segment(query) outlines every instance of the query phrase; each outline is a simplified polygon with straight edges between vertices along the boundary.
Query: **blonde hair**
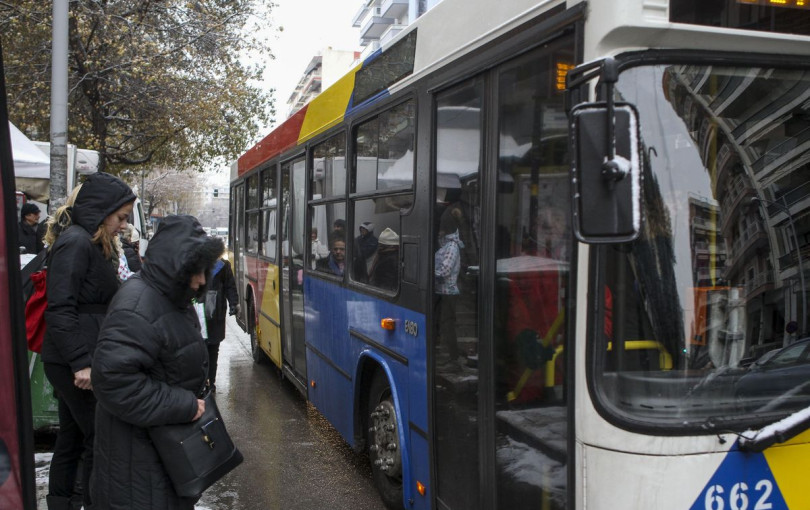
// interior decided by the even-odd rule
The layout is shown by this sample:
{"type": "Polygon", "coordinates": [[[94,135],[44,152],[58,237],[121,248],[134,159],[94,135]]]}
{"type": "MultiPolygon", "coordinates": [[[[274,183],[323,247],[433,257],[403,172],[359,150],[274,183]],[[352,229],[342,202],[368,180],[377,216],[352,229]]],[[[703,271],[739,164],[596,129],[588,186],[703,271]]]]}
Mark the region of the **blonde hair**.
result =
{"type": "MultiPolygon", "coordinates": [[[[73,224],[71,213],[76,200],[82,185],[78,184],[71,192],[67,198],[65,204],[58,208],[54,215],[47,220],[47,230],[44,237],[44,241],[48,248],[52,247],[58,238],[65,229],[73,224]]],[[[101,245],[105,259],[112,260],[115,253],[116,265],[119,252],[118,248],[115,243],[117,236],[110,235],[102,223],[94,234],[91,240],[95,244],[101,245]]]]}
{"type": "Polygon", "coordinates": [[[52,247],[62,231],[72,224],[71,209],[74,204],[82,185],[80,184],[74,188],[66,199],[65,204],[59,207],[53,215],[48,218],[46,223],[47,227],[46,233],[44,237],[44,242],[49,248],[52,247]]]}
{"type": "Polygon", "coordinates": [[[117,235],[111,235],[102,223],[98,228],[91,240],[95,244],[101,245],[105,258],[109,260],[113,260],[113,254],[117,266],[117,261],[120,254],[121,245],[120,240],[117,235]]]}

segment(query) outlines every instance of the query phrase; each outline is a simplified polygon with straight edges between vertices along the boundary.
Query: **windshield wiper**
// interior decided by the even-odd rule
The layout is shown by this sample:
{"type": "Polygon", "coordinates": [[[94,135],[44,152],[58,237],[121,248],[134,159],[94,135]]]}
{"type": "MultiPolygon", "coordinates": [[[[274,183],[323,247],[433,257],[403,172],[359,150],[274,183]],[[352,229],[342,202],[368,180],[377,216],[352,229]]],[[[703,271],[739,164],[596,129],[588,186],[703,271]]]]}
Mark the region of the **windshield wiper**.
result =
{"type": "Polygon", "coordinates": [[[738,444],[741,451],[761,452],[775,444],[785,442],[810,428],[810,406],[788,416],[776,422],[766,426],[757,431],[749,431],[741,435],[738,444]]]}

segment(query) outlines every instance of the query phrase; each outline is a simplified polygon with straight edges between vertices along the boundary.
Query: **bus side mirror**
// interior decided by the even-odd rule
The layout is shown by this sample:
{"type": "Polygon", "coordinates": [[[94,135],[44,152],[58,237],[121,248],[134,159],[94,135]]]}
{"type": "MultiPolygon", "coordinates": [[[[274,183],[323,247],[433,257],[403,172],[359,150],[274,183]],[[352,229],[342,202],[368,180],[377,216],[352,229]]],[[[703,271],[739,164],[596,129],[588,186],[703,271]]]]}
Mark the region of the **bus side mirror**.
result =
{"type": "Polygon", "coordinates": [[[641,178],[639,148],[638,116],[634,108],[627,103],[615,103],[612,129],[608,126],[609,106],[604,103],[583,103],[572,108],[573,177],[574,231],[578,240],[585,243],[611,243],[632,241],[639,236],[641,221],[641,178]]]}

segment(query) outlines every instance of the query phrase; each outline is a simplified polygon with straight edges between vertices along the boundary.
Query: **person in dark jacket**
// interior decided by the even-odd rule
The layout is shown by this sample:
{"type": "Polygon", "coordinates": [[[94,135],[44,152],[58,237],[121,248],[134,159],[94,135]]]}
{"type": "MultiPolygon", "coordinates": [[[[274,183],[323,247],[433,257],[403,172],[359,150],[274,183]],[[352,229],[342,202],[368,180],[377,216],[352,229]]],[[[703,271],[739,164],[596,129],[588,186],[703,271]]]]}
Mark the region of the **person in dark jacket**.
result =
{"type": "Polygon", "coordinates": [[[378,240],[374,233],[374,224],[370,222],[366,221],[359,226],[359,231],[360,235],[355,238],[356,251],[355,256],[359,256],[365,261],[371,258],[377,250],[378,240]]]}
{"type": "MultiPolygon", "coordinates": [[[[211,311],[206,308],[206,325],[207,335],[206,342],[209,359],[208,379],[212,389],[215,389],[219,345],[225,336],[226,316],[226,305],[229,309],[230,316],[238,314],[239,308],[238,295],[232,269],[229,260],[219,259],[213,269],[208,291],[216,293],[215,305],[211,311]]],[[[206,299],[205,304],[208,308],[210,299],[206,299]]]]}
{"type": "Polygon", "coordinates": [[[222,239],[207,236],[197,220],[190,216],[168,216],[162,221],[147,248],[142,269],[125,282],[113,300],[101,329],[94,359],[92,382],[98,402],[96,421],[95,467],[90,485],[95,508],[107,510],[192,510],[198,498],[182,498],[177,495],[148,433],[149,427],[197,420],[204,410],[204,401],[198,398],[204,387],[208,371],[207,349],[201,333],[200,320],[192,303],[193,298],[202,299],[214,265],[224,250],[222,239]]]}
{"type": "Polygon", "coordinates": [[[399,236],[391,228],[386,228],[380,235],[378,241],[378,249],[373,261],[370,273],[370,284],[388,290],[396,290],[399,285],[399,236]]]}
{"type": "Polygon", "coordinates": [[[119,286],[117,271],[119,258],[115,242],[118,232],[125,228],[136,197],[132,191],[123,181],[109,174],[97,173],[89,176],[65,206],[61,207],[50,221],[46,241],[49,247],[47,261],[48,270],[46,279],[47,307],[45,313],[46,329],[41,353],[46,376],[54,388],[58,403],[59,428],[50,467],[47,501],[49,510],[68,510],[74,490],[79,460],[82,459],[83,500],[85,509],[91,508],[90,492],[86,487],[93,464],[94,419],[96,402],[91,386],[91,368],[98,332],[108,305],[119,286]]]}
{"type": "Polygon", "coordinates": [[[352,267],[352,276],[356,281],[367,282],[369,273],[369,263],[371,258],[376,252],[378,244],[378,240],[374,233],[374,224],[370,222],[366,221],[358,227],[360,235],[355,238],[352,253],[353,260],[352,267]]]}
{"type": "Polygon", "coordinates": [[[346,244],[344,239],[338,234],[333,234],[330,238],[330,253],[326,258],[319,260],[316,264],[316,270],[337,275],[342,276],[345,270],[345,256],[346,244]]]}
{"type": "Polygon", "coordinates": [[[25,248],[25,252],[29,254],[35,254],[42,250],[43,246],[42,242],[37,234],[38,230],[37,228],[41,212],[37,206],[31,203],[24,203],[20,212],[21,219],[18,229],[18,247],[25,248]]]}

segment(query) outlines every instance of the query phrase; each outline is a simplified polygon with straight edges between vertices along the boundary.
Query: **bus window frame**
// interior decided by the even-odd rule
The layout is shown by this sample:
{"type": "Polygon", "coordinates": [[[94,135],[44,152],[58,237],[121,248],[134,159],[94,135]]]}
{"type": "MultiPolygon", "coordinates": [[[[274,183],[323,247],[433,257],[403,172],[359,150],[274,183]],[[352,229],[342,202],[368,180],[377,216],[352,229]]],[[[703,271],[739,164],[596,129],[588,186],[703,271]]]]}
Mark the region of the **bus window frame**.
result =
{"type": "Polygon", "coordinates": [[[347,196],[349,200],[356,197],[369,197],[382,194],[384,195],[414,190],[416,186],[416,164],[418,160],[416,137],[419,133],[418,126],[419,99],[415,90],[409,90],[385,102],[381,102],[377,107],[352,120],[347,138],[347,143],[349,151],[350,165],[347,169],[347,196]],[[403,186],[357,192],[353,190],[355,181],[354,176],[357,166],[356,144],[354,142],[357,130],[363,125],[400,106],[413,101],[414,119],[412,140],[413,152],[413,172],[410,186],[403,186]]]}
{"type": "MultiPolygon", "coordinates": [[[[402,218],[410,215],[413,211],[416,204],[418,149],[416,138],[419,133],[419,111],[420,103],[417,92],[413,87],[380,103],[375,108],[352,120],[349,125],[349,132],[347,138],[349,165],[347,169],[347,229],[355,224],[355,215],[356,203],[360,201],[401,196],[411,196],[411,204],[408,209],[399,213],[400,222],[398,234],[400,238],[399,247],[398,282],[396,289],[389,290],[355,279],[350,267],[347,271],[349,284],[385,298],[392,299],[400,293],[402,285],[404,272],[403,261],[403,223],[402,218]],[[403,186],[358,192],[353,191],[357,167],[356,133],[359,127],[380,117],[385,113],[409,102],[413,103],[413,130],[411,142],[413,148],[412,169],[412,178],[409,186],[403,186]]],[[[347,237],[347,260],[354,260],[354,230],[347,237]]],[[[379,146],[377,158],[379,159],[379,146]]],[[[380,235],[376,230],[375,235],[380,235]]]]}
{"type": "MultiPolygon", "coordinates": [[[[279,168],[277,160],[269,164],[261,167],[256,172],[259,177],[259,205],[258,209],[259,213],[259,243],[257,255],[263,260],[267,260],[272,263],[276,263],[278,256],[278,216],[279,168]],[[274,210],[276,211],[276,248],[272,254],[265,253],[263,248],[265,235],[264,228],[265,224],[264,219],[264,215],[269,213],[274,210]],[[276,206],[263,206],[264,182],[263,178],[265,174],[274,174],[275,192],[276,206]]],[[[247,216],[247,208],[245,212],[247,216]]]]}
{"type": "MultiPolygon", "coordinates": [[[[350,146],[349,139],[352,132],[348,123],[333,130],[329,130],[306,145],[306,203],[305,222],[307,233],[311,234],[314,207],[325,206],[343,203],[346,218],[342,218],[348,225],[348,187],[350,183],[350,146]],[[324,198],[313,199],[314,182],[314,171],[315,149],[341,135],[344,135],[344,163],[345,167],[344,178],[344,192],[324,198]]],[[[344,275],[337,275],[312,268],[312,242],[311,235],[306,235],[306,241],[304,271],[308,274],[326,278],[341,283],[348,271],[344,271],[344,275]]],[[[327,247],[331,250],[328,242],[331,230],[324,233],[319,231],[319,240],[327,239],[327,247]]],[[[349,239],[345,239],[346,244],[349,245],[349,239]]]]}
{"type": "MultiPolygon", "coordinates": [[[[304,220],[305,226],[308,220],[308,202],[307,197],[309,185],[307,179],[310,166],[309,156],[310,152],[309,143],[295,148],[289,152],[282,155],[274,164],[277,168],[277,188],[278,192],[277,203],[277,231],[282,234],[285,227],[284,223],[283,198],[283,189],[284,169],[285,165],[289,166],[290,179],[292,180],[295,163],[301,160],[304,162],[304,220]]],[[[294,234],[292,230],[287,233],[287,238],[277,238],[277,250],[281,250],[279,260],[280,262],[285,256],[282,245],[285,240],[288,242],[288,250],[293,250],[291,245],[294,234]]],[[[291,211],[290,216],[291,222],[294,218],[296,199],[293,193],[289,198],[289,204],[291,211]]],[[[302,252],[302,260],[306,267],[307,254],[302,252]]],[[[305,238],[304,243],[306,247],[310,246],[309,240],[305,238]]],[[[291,182],[290,187],[294,189],[291,182]]]]}
{"type": "Polygon", "coordinates": [[[244,249],[245,253],[255,257],[259,257],[261,241],[260,186],[260,171],[257,169],[244,177],[245,189],[244,205],[245,223],[245,230],[244,249]],[[256,246],[255,250],[251,250],[251,243],[249,238],[250,234],[250,218],[253,213],[257,216],[257,233],[256,246]],[[250,189],[251,179],[256,179],[256,203],[254,208],[249,207],[250,189]]]}

